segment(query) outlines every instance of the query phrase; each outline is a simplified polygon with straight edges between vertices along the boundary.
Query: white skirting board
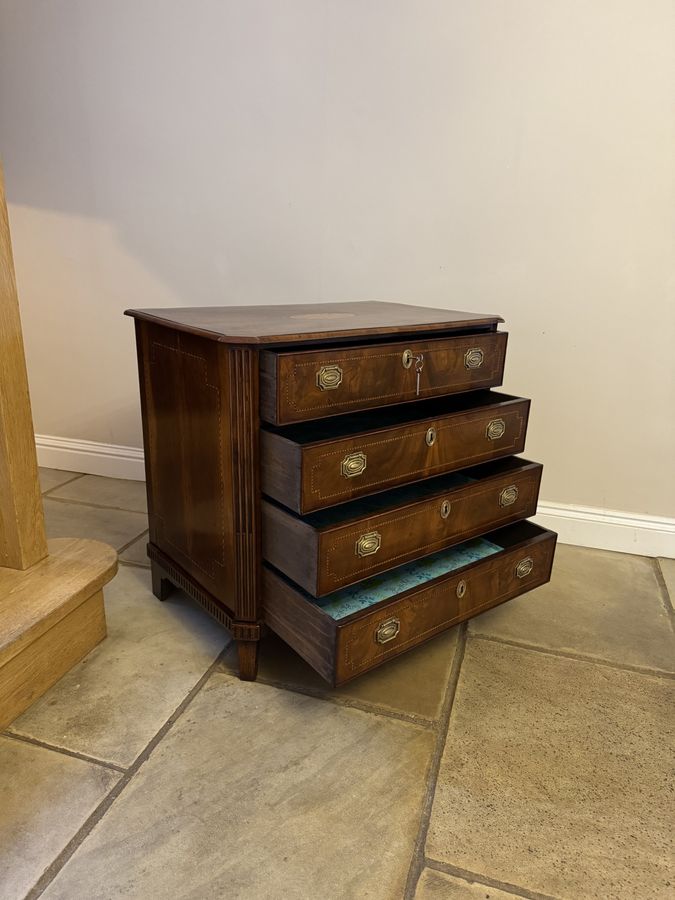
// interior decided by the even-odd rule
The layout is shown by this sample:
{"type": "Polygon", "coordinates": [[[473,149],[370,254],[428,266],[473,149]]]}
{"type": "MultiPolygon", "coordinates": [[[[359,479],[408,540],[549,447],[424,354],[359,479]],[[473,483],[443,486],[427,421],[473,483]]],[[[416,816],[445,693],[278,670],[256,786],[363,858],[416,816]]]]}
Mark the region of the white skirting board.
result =
{"type": "Polygon", "coordinates": [[[557,532],[561,543],[653,557],[666,557],[675,558],[675,519],[590,507],[552,503],[540,500],[534,521],[538,524],[557,532]]]}
{"type": "MultiPolygon", "coordinates": [[[[610,510],[540,501],[535,522],[557,532],[562,543],[634,554],[675,558],[675,519],[610,510]]],[[[145,479],[143,450],[139,448],[68,439],[44,435],[36,435],[39,464],[45,467],[125,479],[140,480],[145,479]]]]}
{"type": "Polygon", "coordinates": [[[108,444],[36,434],[35,438],[39,465],[43,467],[131,480],[145,480],[144,451],[139,448],[108,444]]]}

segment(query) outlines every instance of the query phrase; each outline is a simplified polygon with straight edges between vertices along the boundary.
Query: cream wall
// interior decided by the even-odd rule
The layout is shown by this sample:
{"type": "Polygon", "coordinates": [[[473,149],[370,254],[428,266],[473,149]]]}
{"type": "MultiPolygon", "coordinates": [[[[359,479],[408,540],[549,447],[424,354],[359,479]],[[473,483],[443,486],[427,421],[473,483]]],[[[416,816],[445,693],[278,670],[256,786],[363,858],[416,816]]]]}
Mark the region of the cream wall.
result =
{"type": "Polygon", "coordinates": [[[505,388],[534,398],[527,455],[545,461],[544,499],[662,516],[675,515],[675,452],[674,151],[675,15],[670,0],[407,0],[190,0],[54,0],[48,3],[0,0],[0,152],[4,161],[37,433],[133,446],[141,443],[132,325],[121,313],[128,306],[238,304],[374,298],[503,314],[511,333],[505,388]]]}

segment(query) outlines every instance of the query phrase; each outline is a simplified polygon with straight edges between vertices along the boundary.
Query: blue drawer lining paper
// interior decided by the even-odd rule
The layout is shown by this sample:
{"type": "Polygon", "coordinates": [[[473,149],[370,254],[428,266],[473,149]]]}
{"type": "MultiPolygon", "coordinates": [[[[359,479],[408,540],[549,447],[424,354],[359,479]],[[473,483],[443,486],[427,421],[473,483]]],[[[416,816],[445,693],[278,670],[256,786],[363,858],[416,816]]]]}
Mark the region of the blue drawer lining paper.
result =
{"type": "Polygon", "coordinates": [[[372,577],[356,585],[336,592],[314,601],[322,610],[334,619],[338,620],[395,596],[412,588],[419,587],[432,580],[459,568],[502,551],[502,547],[482,538],[478,538],[405,565],[395,570],[372,577]]]}

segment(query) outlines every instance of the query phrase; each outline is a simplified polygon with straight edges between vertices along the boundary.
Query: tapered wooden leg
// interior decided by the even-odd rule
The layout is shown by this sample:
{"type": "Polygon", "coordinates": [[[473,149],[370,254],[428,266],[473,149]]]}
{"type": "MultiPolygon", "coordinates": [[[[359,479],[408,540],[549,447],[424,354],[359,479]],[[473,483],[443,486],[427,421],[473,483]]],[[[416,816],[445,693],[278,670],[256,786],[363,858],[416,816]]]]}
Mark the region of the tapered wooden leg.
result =
{"type": "Polygon", "coordinates": [[[239,671],[240,680],[255,681],[257,677],[259,641],[249,641],[239,640],[237,643],[238,649],[239,671]]]}
{"type": "Polygon", "coordinates": [[[165,601],[174,589],[172,582],[167,578],[166,574],[156,561],[151,560],[152,592],[161,601],[165,601]]]}

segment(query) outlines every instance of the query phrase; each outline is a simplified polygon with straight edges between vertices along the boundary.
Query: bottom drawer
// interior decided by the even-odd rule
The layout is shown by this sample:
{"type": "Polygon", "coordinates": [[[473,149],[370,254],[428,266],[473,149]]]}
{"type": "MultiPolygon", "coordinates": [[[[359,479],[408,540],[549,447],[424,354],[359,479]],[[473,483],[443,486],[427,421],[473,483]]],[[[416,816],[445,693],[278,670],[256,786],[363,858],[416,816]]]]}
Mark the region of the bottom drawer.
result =
{"type": "Polygon", "coordinates": [[[529,522],[521,522],[496,531],[318,599],[313,598],[268,566],[263,568],[263,602],[265,622],[332,685],[339,685],[427,640],[445,629],[544,583],[550,579],[556,535],[529,522]]]}

